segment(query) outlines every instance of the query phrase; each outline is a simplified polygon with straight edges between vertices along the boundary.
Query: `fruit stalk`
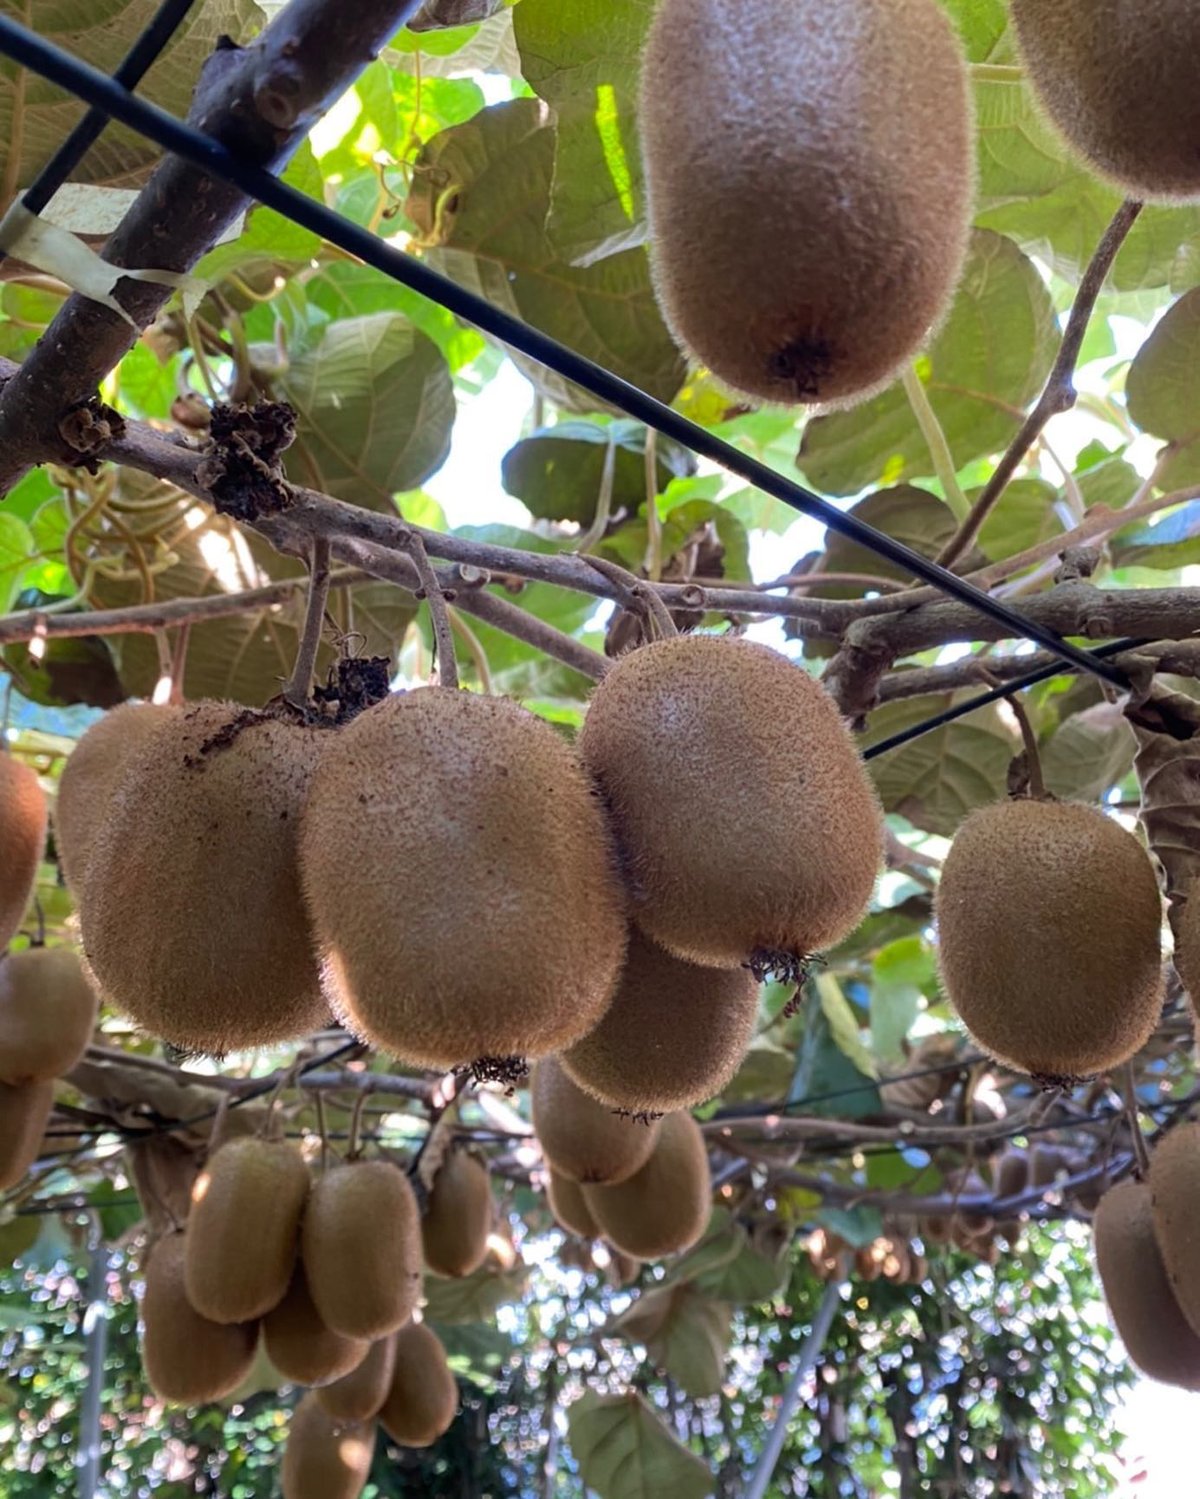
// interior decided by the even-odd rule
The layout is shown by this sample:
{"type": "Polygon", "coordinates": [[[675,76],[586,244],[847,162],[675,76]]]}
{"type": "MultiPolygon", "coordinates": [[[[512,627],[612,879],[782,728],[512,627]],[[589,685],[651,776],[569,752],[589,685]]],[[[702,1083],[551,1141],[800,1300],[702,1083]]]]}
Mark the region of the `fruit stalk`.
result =
{"type": "Polygon", "coordinates": [[[296,708],[304,709],[308,703],[325,617],[331,578],[331,544],[328,538],[314,537],[311,547],[309,585],[305,622],[292,673],[284,694],[286,700],[296,708]]]}

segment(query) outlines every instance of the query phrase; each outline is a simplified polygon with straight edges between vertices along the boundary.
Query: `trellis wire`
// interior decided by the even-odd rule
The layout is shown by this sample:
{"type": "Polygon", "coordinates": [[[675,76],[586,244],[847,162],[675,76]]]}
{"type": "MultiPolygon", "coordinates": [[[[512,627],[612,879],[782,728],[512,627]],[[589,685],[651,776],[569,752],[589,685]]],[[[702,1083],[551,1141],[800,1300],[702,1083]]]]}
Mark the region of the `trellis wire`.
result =
{"type": "Polygon", "coordinates": [[[247,161],[243,161],[211,137],[131,93],[109,77],[4,16],[0,18],[0,51],[196,166],[231,183],[252,198],[466,320],[497,339],[734,474],[792,508],[815,519],[1009,629],[1015,636],[1035,641],[1063,661],[1125,689],[1125,675],[1097,655],[1077,647],[900,542],[880,532],[715,436],[632,384],[507,313],[247,161]]]}

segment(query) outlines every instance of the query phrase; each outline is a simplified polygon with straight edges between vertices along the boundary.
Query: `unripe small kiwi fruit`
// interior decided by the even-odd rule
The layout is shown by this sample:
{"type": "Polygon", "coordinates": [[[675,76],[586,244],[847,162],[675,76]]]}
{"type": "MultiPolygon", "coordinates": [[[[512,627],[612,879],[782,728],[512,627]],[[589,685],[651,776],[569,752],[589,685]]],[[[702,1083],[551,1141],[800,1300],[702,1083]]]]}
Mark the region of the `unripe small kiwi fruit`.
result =
{"type": "Polygon", "coordinates": [[[328,1327],[314,1303],[303,1263],[297,1262],[285,1297],[263,1318],[263,1337],[269,1358],[281,1375],[289,1381],[311,1387],[320,1387],[341,1379],[361,1365],[368,1355],[371,1345],[368,1340],[344,1336],[328,1327]]]}
{"type": "Polygon", "coordinates": [[[1012,0],[1011,15],[1020,53],[1037,98],[1071,147],[1094,171],[1134,198],[1174,201],[1200,198],[1200,102],[1195,87],[1195,57],[1200,54],[1200,6],[1193,0],[1145,0],[1132,6],[1119,0],[1012,0]]]}
{"type": "Polygon", "coordinates": [[[405,1173],[389,1162],[377,1160],[336,1166],[324,1173],[313,1186],[302,1225],[301,1253],[312,1297],[326,1325],[343,1335],[373,1341],[392,1332],[408,1321],[420,1295],[422,1263],[419,1208],[405,1173]]]}
{"type": "Polygon", "coordinates": [[[388,1435],[401,1446],[418,1448],[429,1446],[443,1435],[453,1422],[458,1406],[458,1387],[447,1362],[444,1345],[424,1321],[409,1323],[397,1333],[393,1378],[378,1418],[388,1435]]]}
{"type": "Polygon", "coordinates": [[[627,1255],[645,1261],[680,1252],[697,1242],[707,1227],[711,1211],[711,1175],[703,1135],[691,1115],[681,1112],[665,1116],[650,1160],[634,1176],[615,1186],[585,1186],[584,1201],[606,1239],[627,1255]]]}
{"type": "MultiPolygon", "coordinates": [[[[1129,1179],[1112,1188],[1101,1200],[1094,1217],[1094,1241],[1097,1267],[1111,1317],[1133,1363],[1150,1378],[1191,1390],[1200,1390],[1200,1339],[1183,1313],[1164,1264],[1150,1183],[1129,1179]]],[[[1193,1249],[1191,1282],[1196,1284],[1193,1249]]]]}
{"type": "Polygon", "coordinates": [[[106,997],[149,1032],[181,1047],[211,1053],[278,1043],[308,1034],[327,1019],[297,872],[296,843],[301,810],[324,732],[265,717],[228,703],[200,702],[165,711],[164,717],[132,747],[113,791],[106,820],[92,841],[79,909],[85,951],[106,997]]]}
{"type": "Polygon", "coordinates": [[[547,1195],[551,1211],[557,1222],[565,1231],[590,1241],[600,1236],[600,1231],[585,1203],[582,1185],[551,1167],[548,1172],[547,1195]]]}
{"type": "Polygon", "coordinates": [[[54,1104],[55,1086],[53,1080],[12,1085],[0,1083],[0,1190],[7,1190],[23,1178],[37,1157],[54,1104]]]}
{"type": "Polygon", "coordinates": [[[0,1080],[10,1084],[32,1081],[46,1081],[66,1075],[80,1060],[93,1034],[99,1000],[76,954],[68,948],[32,947],[0,957],[0,1080]]]}
{"type": "Polygon", "coordinates": [[[376,1440],[376,1427],[373,1420],[358,1422],[340,1420],[331,1415],[315,1392],[310,1392],[301,1399],[292,1413],[281,1465],[282,1499],[357,1499],[364,1489],[370,1472],[376,1440]]]}
{"type": "Polygon", "coordinates": [[[939,936],[938,957],[944,991],[979,1045],[1005,1064],[1049,1081],[1084,1077],[1113,1068],[1134,1054],[1158,1025],[1162,1003],[1161,902],[1154,868],[1139,841],[1103,812],[1080,804],[1021,799],[987,806],[972,813],[960,827],[945,861],[935,903],[939,936]]]}
{"type": "Polygon", "coordinates": [[[45,846],[48,814],[46,800],[35,771],[0,747],[0,949],[4,948],[19,928],[30,901],[45,846]]]}
{"type": "Polygon", "coordinates": [[[623,656],[594,691],[579,741],[580,755],[607,799],[625,865],[634,919],[647,937],[690,962],[731,969],[753,959],[763,968],[796,963],[845,937],[863,917],[882,861],[883,837],[880,804],[834,701],[816,679],[767,646],[742,639],[697,635],[658,641],[623,656]]]}
{"type": "Polygon", "coordinates": [[[570,1045],[599,1021],[609,1002],[624,952],[626,928],[603,815],[568,743],[546,723],[510,700],[424,687],[390,697],[353,720],[322,759],[304,815],[301,855],[305,889],[322,950],[331,1002],[350,1030],[411,1063],[442,1068],[483,1058],[538,1057],[570,1045]]]}
{"type": "Polygon", "coordinates": [[[192,1305],[203,1315],[219,1323],[239,1322],[264,1315],[282,1300],[289,1287],[297,1255],[300,1224],[310,1185],[309,1170],[298,1148],[289,1142],[246,1137],[231,1140],[216,1151],[193,1186],[186,1269],[187,1291],[192,1305]]]}
{"type": "Polygon", "coordinates": [[[153,1245],[143,1271],[145,1290],[141,1306],[143,1363],[149,1383],[160,1399],[189,1407],[224,1398],[240,1386],[248,1376],[255,1361],[259,1329],[257,1322],[221,1325],[202,1316],[192,1306],[185,1293],[186,1234],[170,1233],[153,1245]]]}
{"type": "Polygon", "coordinates": [[[426,1266],[436,1274],[451,1277],[466,1276],[479,1267],[486,1255],[494,1208],[487,1167],[467,1149],[454,1149],[446,1157],[435,1176],[421,1221],[423,1253],[426,1266]]]}
{"type": "Polygon", "coordinates": [[[1200,1122],[1192,1121],[1171,1130],[1162,1137],[1153,1152],[1148,1179],[1151,1193],[1155,1233],[1167,1276],[1183,1314],[1194,1331],[1200,1336],[1200,1122]]]}
{"type": "Polygon", "coordinates": [[[395,1334],[391,1334],[373,1342],[363,1360],[354,1370],[320,1389],[317,1396],[328,1414],[339,1421],[349,1422],[373,1420],[384,1403],[393,1375],[395,1356],[395,1334]]]}
{"type": "Polygon", "coordinates": [[[558,1058],[545,1058],[534,1066],[530,1083],[533,1126],[548,1163],[556,1173],[577,1182],[611,1184],[626,1180],[645,1165],[654,1149],[659,1131],[658,1121],[645,1122],[620,1115],[585,1092],[572,1080],[558,1058]]]}
{"type": "Polygon", "coordinates": [[[643,57],[640,123],[649,208],[650,250],[659,305],[677,341],[734,390],[770,402],[849,402],[885,384],[914,355],[953,297],[965,250],[974,176],[971,102],[965,58],[953,27],[937,0],[738,0],[659,0],[643,57]]]}
{"type": "Polygon", "coordinates": [[[561,1063],[572,1079],[604,1104],[635,1113],[664,1113],[688,1108],[715,1097],[738,1070],[752,1038],[758,1011],[758,983],[747,968],[722,969],[699,966],[676,957],[636,931],[631,932],[626,962],[611,1005],[598,1026],[561,1056],[561,1063]]]}

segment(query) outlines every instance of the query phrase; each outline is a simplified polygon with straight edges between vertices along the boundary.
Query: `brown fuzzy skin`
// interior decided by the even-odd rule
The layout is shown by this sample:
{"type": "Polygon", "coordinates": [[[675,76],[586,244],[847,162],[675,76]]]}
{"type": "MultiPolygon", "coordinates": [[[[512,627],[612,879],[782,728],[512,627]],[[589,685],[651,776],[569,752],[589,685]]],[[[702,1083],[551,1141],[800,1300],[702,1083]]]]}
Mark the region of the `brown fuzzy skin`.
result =
{"type": "Polygon", "coordinates": [[[99,1001],[76,954],[70,948],[28,948],[0,958],[0,1081],[12,1084],[33,1081],[48,1081],[66,1074],[78,1063],[92,1037],[99,1001]]]}
{"type": "Polygon", "coordinates": [[[0,949],[7,945],[20,927],[32,895],[39,863],[45,848],[48,814],[46,799],[35,772],[16,757],[0,748],[0,949]]]}
{"type": "Polygon", "coordinates": [[[1200,52],[1200,3],[1196,0],[1149,0],[1133,6],[1122,0],[1012,0],[1010,15],[1028,78],[1042,107],[1072,148],[1095,172],[1135,198],[1176,202],[1200,197],[1200,100],[1195,87],[1195,58],[1200,52]]]}
{"type": "Polygon", "coordinates": [[[1200,878],[1189,883],[1188,897],[1177,920],[1174,965],[1191,998],[1194,1011],[1200,998],[1200,878]]]}
{"type": "Polygon", "coordinates": [[[150,732],[172,714],[171,708],[147,703],[123,703],[103,715],[80,738],[61,772],[53,816],[56,850],[66,883],[78,901],[83,891],[92,845],[109,816],[111,801],[127,761],[150,732]]]}
{"type": "Polygon", "coordinates": [[[1163,1262],[1150,1183],[1125,1180],[1104,1195],[1094,1217],[1094,1243],[1097,1268],[1113,1323],[1133,1363],[1150,1378],[1194,1391],[1200,1390],[1200,1340],[1183,1315],[1163,1262]]]}
{"type": "Polygon", "coordinates": [[[55,1086],[53,1081],[23,1083],[16,1086],[0,1083],[0,1190],[7,1190],[21,1180],[37,1157],[54,1104],[55,1086]]]}
{"type": "Polygon", "coordinates": [[[300,814],[324,734],[272,719],[251,723],[225,748],[203,748],[247,711],[236,705],[204,701],[171,710],[130,752],[88,859],[88,878],[79,910],[85,951],[106,997],[150,1033],[185,1048],[216,1054],[297,1039],[320,1027],[328,1019],[299,886],[296,845],[300,814]]]}
{"type": "Polygon", "coordinates": [[[374,1341],[398,1329],[409,1319],[420,1295],[422,1264],[419,1207],[404,1172],[387,1161],[372,1161],[336,1166],[320,1177],[311,1192],[302,1228],[301,1255],[314,1301],[326,1325],[347,1336],[374,1341]]]}
{"type": "Polygon", "coordinates": [[[550,1209],[559,1226],[569,1233],[589,1241],[594,1240],[600,1236],[600,1231],[585,1202],[581,1185],[551,1168],[548,1173],[547,1196],[550,1209]]]}
{"type": "Polygon", "coordinates": [[[282,1301],[291,1281],[298,1251],[300,1224],[310,1187],[309,1170],[298,1148],[292,1143],[249,1138],[233,1139],[216,1151],[193,1186],[186,1270],[188,1299],[201,1314],[219,1323],[242,1322],[265,1314],[282,1301]]]}
{"type": "Polygon", "coordinates": [[[1155,1232],[1166,1274],[1184,1316],[1195,1333],[1200,1337],[1200,1122],[1189,1122],[1174,1129],[1164,1136],[1153,1153],[1148,1180],[1151,1193],[1155,1232]]]}
{"type": "Polygon", "coordinates": [[[336,1420],[327,1410],[316,1392],[310,1392],[301,1399],[292,1413],[281,1465],[282,1499],[358,1499],[366,1485],[374,1453],[377,1431],[373,1420],[358,1422],[336,1420]]]}
{"type": "Polygon", "coordinates": [[[646,1262],[686,1250],[699,1240],[707,1227],[711,1211],[711,1174],[703,1136],[696,1122],[687,1113],[674,1113],[663,1120],[656,1148],[645,1166],[635,1176],[616,1186],[584,1187],[583,1197],[603,1236],[623,1253],[646,1262]]]}
{"type": "Polygon", "coordinates": [[[939,963],[944,991],[978,1044],[1011,1067],[1045,1078],[1087,1077],[1119,1065],[1143,1046],[1159,1021],[1163,992],[1160,894],[1150,858],[1135,838],[1098,809],[1078,804],[1019,800],[990,805],[973,812],[959,828],[944,866],[935,904],[939,933],[939,963]]]}
{"type": "Polygon", "coordinates": [[[421,1221],[423,1251],[426,1267],[437,1275],[461,1278],[477,1269],[486,1256],[494,1208],[488,1171],[478,1158],[465,1149],[456,1149],[449,1154],[435,1177],[421,1221]]]}
{"type": "Polygon", "coordinates": [[[185,1234],[169,1234],[155,1244],[144,1267],[145,1290],[141,1306],[143,1363],[149,1383],[160,1398],[174,1404],[193,1406],[224,1398],[238,1388],[248,1376],[255,1361],[259,1329],[257,1322],[219,1325],[200,1315],[190,1304],[184,1290],[185,1234]]]}
{"type": "Polygon", "coordinates": [[[298,1261],[285,1297],[263,1319],[264,1344],[272,1365],[289,1381],[311,1387],[320,1387],[341,1379],[359,1367],[368,1355],[371,1345],[368,1340],[345,1336],[330,1329],[321,1316],[313,1300],[303,1264],[298,1261]]]}
{"type": "Polygon", "coordinates": [[[304,884],[321,948],[330,1001],[351,1030],[412,1064],[445,1068],[487,1057],[538,1057],[572,1044],[598,1021],[608,1005],[624,953],[625,922],[603,814],[568,744],[547,724],[508,700],[427,687],[391,697],[348,724],[321,763],[305,813],[301,850],[304,884]]]}
{"type": "Polygon", "coordinates": [[[379,1422],[394,1441],[404,1447],[427,1447],[440,1438],[452,1424],[458,1409],[458,1387],[448,1365],[442,1342],[427,1324],[413,1322],[396,1334],[396,1358],[392,1382],[378,1416],[379,1422]]]}
{"type": "Polygon", "coordinates": [[[647,1123],[619,1115],[584,1091],[568,1075],[559,1058],[545,1058],[534,1067],[530,1082],[532,1123],[548,1164],[560,1175],[578,1183],[613,1184],[628,1179],[647,1163],[655,1146],[659,1131],[658,1121],[647,1123]]]}
{"type": "Polygon", "coordinates": [[[595,1029],[561,1056],[561,1064],[574,1081],[607,1106],[637,1113],[665,1113],[689,1108],[717,1096],[739,1068],[753,1036],[758,1010],[759,985],[747,968],[719,969],[694,965],[674,956],[635,930],[631,934],[626,961],[611,1007],[595,1029]]]}
{"type": "Polygon", "coordinates": [[[392,1381],[395,1359],[395,1335],[389,1335],[372,1343],[362,1363],[348,1374],[319,1390],[318,1399],[330,1416],[341,1422],[361,1422],[373,1420],[382,1406],[392,1381]]]}
{"type": "Polygon", "coordinates": [[[697,635],[656,642],[623,656],[594,691],[579,742],[580,754],[609,803],[630,890],[633,918],[646,935],[681,958],[713,967],[735,968],[761,949],[803,958],[839,942],[862,920],[883,858],[883,824],[876,794],[834,701],[817,681],[771,648],[746,640],[697,635]]]}
{"type": "Polygon", "coordinates": [[[936,0],[738,0],[660,0],[643,57],[640,123],[649,206],[650,246],[659,306],[678,343],[733,389],[767,402],[852,402],[885,385],[917,351],[952,299],[964,258],[974,183],[972,111],[967,69],[959,39],[936,0]]]}

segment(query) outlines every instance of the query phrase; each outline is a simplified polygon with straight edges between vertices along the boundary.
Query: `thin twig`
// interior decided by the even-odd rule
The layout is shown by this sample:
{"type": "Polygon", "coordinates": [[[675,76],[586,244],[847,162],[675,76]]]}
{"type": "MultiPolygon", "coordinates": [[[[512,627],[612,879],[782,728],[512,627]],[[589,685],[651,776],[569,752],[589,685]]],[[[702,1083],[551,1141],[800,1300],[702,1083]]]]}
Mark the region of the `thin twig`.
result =
{"type": "Polygon", "coordinates": [[[595,512],[591,523],[580,539],[578,549],[582,552],[587,552],[603,538],[607,530],[611,515],[615,478],[617,444],[610,435],[606,447],[595,512]]]}
{"type": "Polygon", "coordinates": [[[314,538],[311,551],[308,597],[305,621],[291,676],[285,689],[284,696],[294,707],[303,710],[308,706],[316,662],[323,630],[330,583],[331,544],[327,538],[314,538]]]}
{"type": "Polygon", "coordinates": [[[1023,701],[1015,692],[1004,699],[1017,721],[1021,733],[1025,755],[1025,765],[1031,797],[1036,800],[1045,800],[1047,796],[1041,763],[1038,742],[1023,701]]]}
{"type": "Polygon", "coordinates": [[[444,689],[455,690],[459,685],[453,631],[445,594],[430,561],[423,539],[415,528],[406,528],[406,536],[402,538],[403,547],[412,560],[417,572],[420,587],[416,596],[426,602],[429,610],[435,645],[439,683],[444,689]]]}
{"type": "Polygon", "coordinates": [[[1122,1090],[1136,1158],[1136,1175],[1144,1179],[1149,1170],[1150,1164],[1149,1155],[1140,1124],[1140,1115],[1136,1091],[1136,1085],[1131,1061],[1127,1061],[1121,1069],[1122,1090]]]}
{"type": "Polygon", "coordinates": [[[638,578],[632,573],[607,559],[587,554],[583,560],[617,588],[624,607],[650,620],[656,633],[662,638],[669,638],[677,634],[676,627],[666,606],[655,587],[638,578]]]}
{"type": "Polygon", "coordinates": [[[656,583],[661,580],[663,527],[657,501],[658,487],[657,464],[658,432],[647,426],[644,451],[645,494],[646,501],[647,529],[646,573],[650,581],[656,583]]]}

